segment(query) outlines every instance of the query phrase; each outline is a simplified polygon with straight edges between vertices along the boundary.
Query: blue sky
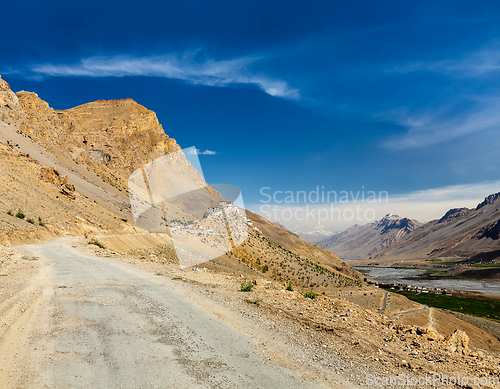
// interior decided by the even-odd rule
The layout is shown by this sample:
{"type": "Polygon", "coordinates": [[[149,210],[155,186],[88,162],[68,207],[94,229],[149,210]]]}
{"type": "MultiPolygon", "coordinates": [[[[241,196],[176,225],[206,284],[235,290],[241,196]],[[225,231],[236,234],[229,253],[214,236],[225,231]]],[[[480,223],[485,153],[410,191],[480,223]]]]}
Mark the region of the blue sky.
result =
{"type": "MultiPolygon", "coordinates": [[[[182,147],[194,146],[213,155],[199,155],[208,182],[238,184],[250,209],[259,210],[262,186],[281,191],[313,191],[318,186],[334,191],[388,191],[390,202],[376,209],[376,219],[393,210],[423,221],[438,217],[451,206],[472,206],[492,191],[500,191],[498,154],[500,138],[500,3],[481,1],[360,2],[235,1],[152,1],[145,3],[126,1],[101,1],[71,2],[59,1],[1,2],[2,23],[0,73],[13,89],[34,91],[56,109],[65,109],[94,100],[130,97],[155,112],[168,135],[176,139],[182,147]]],[[[354,223],[300,223],[291,219],[287,224],[297,229],[326,228],[334,231],[354,223]]]]}

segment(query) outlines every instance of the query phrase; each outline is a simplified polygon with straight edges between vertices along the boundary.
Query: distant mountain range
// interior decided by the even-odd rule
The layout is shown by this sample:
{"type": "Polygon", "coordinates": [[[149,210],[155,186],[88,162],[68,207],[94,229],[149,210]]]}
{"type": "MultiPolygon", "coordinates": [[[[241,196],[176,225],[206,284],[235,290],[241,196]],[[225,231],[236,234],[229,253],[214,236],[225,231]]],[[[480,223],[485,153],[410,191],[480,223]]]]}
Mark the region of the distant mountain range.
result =
{"type": "Polygon", "coordinates": [[[400,217],[394,214],[388,214],[382,220],[361,226],[355,225],[340,233],[318,242],[317,245],[330,251],[335,253],[342,258],[351,258],[370,257],[390,246],[397,241],[400,240],[421,226],[423,225],[416,220],[400,217]]]}
{"type": "Polygon", "coordinates": [[[332,237],[332,232],[323,230],[317,230],[313,231],[303,232],[298,232],[298,235],[305,240],[310,243],[316,244],[321,241],[326,239],[332,237]]]}
{"type": "Polygon", "coordinates": [[[489,196],[474,209],[464,208],[451,209],[439,219],[423,224],[411,219],[403,218],[393,214],[386,215],[382,220],[363,226],[354,226],[339,234],[333,236],[318,243],[322,247],[346,259],[354,259],[390,257],[398,259],[446,258],[483,259],[492,259],[500,257],[500,192],[489,196]]]}

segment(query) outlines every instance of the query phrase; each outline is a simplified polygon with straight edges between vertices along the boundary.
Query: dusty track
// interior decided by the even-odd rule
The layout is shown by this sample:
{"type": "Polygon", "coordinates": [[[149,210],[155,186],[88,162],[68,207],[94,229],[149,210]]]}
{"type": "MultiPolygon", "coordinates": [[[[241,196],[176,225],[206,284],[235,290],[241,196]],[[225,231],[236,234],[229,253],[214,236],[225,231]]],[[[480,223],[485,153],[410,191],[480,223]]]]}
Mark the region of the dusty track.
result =
{"type": "MultiPolygon", "coordinates": [[[[2,323],[6,329],[1,338],[2,366],[0,377],[1,387],[58,388],[177,388],[241,388],[246,387],[275,388],[286,387],[301,388],[324,387],[317,382],[302,378],[296,373],[275,363],[259,354],[254,347],[255,339],[235,328],[200,306],[176,288],[174,281],[158,277],[135,267],[107,258],[99,258],[80,252],[69,245],[72,238],[64,238],[53,242],[24,247],[26,258],[38,257],[28,279],[10,299],[5,299],[2,305],[2,323]]],[[[28,268],[31,261],[25,260],[22,265],[28,268]]]]}

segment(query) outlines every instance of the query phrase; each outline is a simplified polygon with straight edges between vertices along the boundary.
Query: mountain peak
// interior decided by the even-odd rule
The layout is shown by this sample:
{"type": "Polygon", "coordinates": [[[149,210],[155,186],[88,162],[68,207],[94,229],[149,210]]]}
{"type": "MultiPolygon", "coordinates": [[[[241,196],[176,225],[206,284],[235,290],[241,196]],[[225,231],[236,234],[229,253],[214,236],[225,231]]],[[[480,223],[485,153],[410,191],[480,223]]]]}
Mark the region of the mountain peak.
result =
{"type": "Polygon", "coordinates": [[[447,211],[445,215],[438,221],[438,224],[441,223],[447,222],[454,219],[467,214],[471,211],[469,208],[464,207],[462,208],[454,208],[447,211]]]}
{"type": "Polygon", "coordinates": [[[388,213],[381,219],[381,223],[383,221],[393,220],[397,220],[402,219],[401,217],[396,214],[392,213],[388,213]]]}
{"type": "Polygon", "coordinates": [[[404,230],[406,234],[418,228],[422,224],[417,221],[408,218],[404,218],[392,213],[385,215],[378,223],[378,227],[382,227],[382,234],[386,233],[390,230],[404,230]]]}
{"type": "Polygon", "coordinates": [[[345,258],[352,258],[370,256],[398,241],[421,226],[422,224],[415,220],[401,217],[393,213],[389,213],[380,220],[372,223],[361,226],[352,226],[346,230],[327,239],[321,241],[316,244],[345,258]]]}
{"type": "Polygon", "coordinates": [[[500,191],[499,193],[493,194],[486,197],[485,200],[476,207],[476,211],[488,205],[489,205],[499,199],[500,199],[500,191]]]}

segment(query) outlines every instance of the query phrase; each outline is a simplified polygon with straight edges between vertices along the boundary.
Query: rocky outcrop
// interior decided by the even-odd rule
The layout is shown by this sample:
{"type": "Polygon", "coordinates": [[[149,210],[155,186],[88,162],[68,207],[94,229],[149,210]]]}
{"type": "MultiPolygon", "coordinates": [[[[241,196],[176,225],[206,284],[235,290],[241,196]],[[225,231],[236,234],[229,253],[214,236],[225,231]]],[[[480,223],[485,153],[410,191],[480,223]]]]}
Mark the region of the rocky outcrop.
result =
{"type": "MultiPolygon", "coordinates": [[[[180,149],[175,140],[166,135],[154,112],[147,109],[131,99],[105,101],[101,100],[66,110],[54,110],[35,93],[22,91],[13,96],[19,101],[17,110],[18,116],[17,127],[26,135],[49,150],[71,156],[76,162],[86,165],[105,181],[123,192],[127,192],[127,181],[130,173],[151,160],[180,149]]],[[[192,174],[196,175],[196,171],[192,169],[192,174]]]]}
{"type": "Polygon", "coordinates": [[[494,240],[499,240],[500,238],[500,219],[495,222],[488,225],[480,230],[476,235],[476,239],[481,240],[479,239],[488,238],[494,240]]]}
{"type": "Polygon", "coordinates": [[[166,154],[180,149],[175,140],[167,137],[154,112],[149,110],[130,99],[123,100],[97,101],[63,111],[57,111],[58,118],[65,131],[65,137],[60,141],[69,141],[72,153],[77,158],[87,152],[104,165],[118,171],[127,176],[142,164],[166,154]]]}
{"type": "Polygon", "coordinates": [[[455,219],[468,214],[472,211],[468,208],[463,207],[465,208],[457,208],[451,209],[437,222],[440,223],[444,223],[455,219]]]}
{"type": "Polygon", "coordinates": [[[6,107],[13,110],[18,110],[19,108],[19,101],[17,97],[12,91],[10,88],[9,84],[0,77],[0,107],[6,107]]]}
{"type": "Polygon", "coordinates": [[[46,182],[59,186],[63,185],[68,184],[68,176],[61,176],[57,170],[52,168],[45,167],[41,167],[40,171],[41,175],[41,179],[46,182]]]}
{"type": "Polygon", "coordinates": [[[467,354],[469,350],[469,336],[463,331],[458,329],[446,339],[446,344],[449,351],[455,353],[463,354],[467,354]]]}
{"type": "Polygon", "coordinates": [[[36,93],[23,91],[15,93],[19,100],[20,109],[25,119],[19,123],[19,127],[23,133],[29,136],[38,143],[48,147],[53,142],[64,136],[64,132],[58,119],[56,112],[50,107],[48,103],[39,98],[36,93]]]}
{"type": "Polygon", "coordinates": [[[499,199],[500,199],[500,192],[498,193],[487,196],[484,201],[477,205],[476,210],[476,211],[493,203],[499,199]]]}

